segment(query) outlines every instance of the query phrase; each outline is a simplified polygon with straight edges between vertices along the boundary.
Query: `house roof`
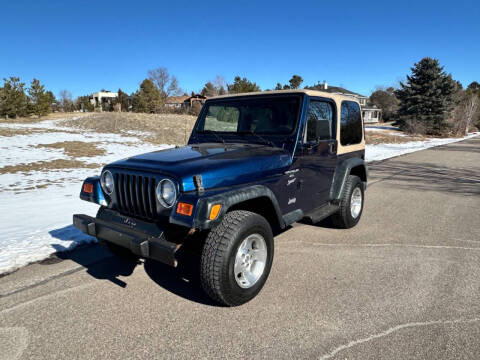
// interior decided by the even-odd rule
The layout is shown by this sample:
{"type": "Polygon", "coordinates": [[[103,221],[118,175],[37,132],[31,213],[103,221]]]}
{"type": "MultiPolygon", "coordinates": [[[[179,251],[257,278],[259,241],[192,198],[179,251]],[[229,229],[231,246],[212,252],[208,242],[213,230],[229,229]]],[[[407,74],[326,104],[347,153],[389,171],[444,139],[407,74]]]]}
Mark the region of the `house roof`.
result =
{"type": "Polygon", "coordinates": [[[166,103],[182,103],[187,99],[190,97],[188,96],[173,96],[166,99],[166,103]]]}
{"type": "Polygon", "coordinates": [[[324,89],[324,85],[322,84],[318,84],[320,85],[310,86],[312,87],[307,87],[307,89],[323,91],[323,92],[334,93],[344,94],[351,95],[355,95],[355,96],[367,98],[367,96],[357,93],[354,92],[341,87],[327,85],[327,89],[324,89]]]}
{"type": "Polygon", "coordinates": [[[207,99],[207,97],[199,94],[194,94],[193,96],[187,97],[185,98],[184,102],[190,101],[192,99],[196,100],[200,99],[203,100],[207,99]]]}

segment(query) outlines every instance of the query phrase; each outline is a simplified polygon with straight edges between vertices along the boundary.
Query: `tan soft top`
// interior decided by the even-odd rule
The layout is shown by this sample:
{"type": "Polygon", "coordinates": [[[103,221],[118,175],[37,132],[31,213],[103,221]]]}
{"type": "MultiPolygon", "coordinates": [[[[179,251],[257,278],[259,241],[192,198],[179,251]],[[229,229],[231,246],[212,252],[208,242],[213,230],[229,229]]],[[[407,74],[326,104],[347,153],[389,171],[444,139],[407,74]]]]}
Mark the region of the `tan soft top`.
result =
{"type": "Polygon", "coordinates": [[[342,100],[345,100],[359,102],[352,96],[350,96],[332,93],[322,91],[305,89],[291,89],[289,90],[278,90],[268,91],[254,92],[234,94],[230,94],[224,95],[208,98],[208,100],[213,99],[231,98],[236,97],[243,96],[241,97],[248,96],[266,95],[285,94],[306,94],[310,96],[314,96],[328,98],[334,100],[340,104],[342,100]]]}

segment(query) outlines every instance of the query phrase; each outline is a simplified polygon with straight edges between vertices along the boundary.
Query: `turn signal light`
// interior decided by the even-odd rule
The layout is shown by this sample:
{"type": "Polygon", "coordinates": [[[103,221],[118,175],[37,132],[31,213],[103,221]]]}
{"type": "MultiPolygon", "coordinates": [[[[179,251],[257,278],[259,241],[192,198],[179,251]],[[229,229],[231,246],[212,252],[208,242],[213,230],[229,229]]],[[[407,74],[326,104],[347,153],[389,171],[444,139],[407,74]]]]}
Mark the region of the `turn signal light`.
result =
{"type": "Polygon", "coordinates": [[[212,220],[216,219],[221,209],[221,205],[220,204],[216,204],[212,206],[210,213],[209,219],[212,220]]]}
{"type": "Polygon", "coordinates": [[[180,202],[179,202],[177,206],[177,213],[183,215],[187,216],[191,216],[193,212],[193,205],[191,204],[180,202]]]}
{"type": "Polygon", "coordinates": [[[83,191],[86,193],[90,193],[89,194],[93,193],[93,184],[89,183],[84,183],[83,187],[83,191]]]}

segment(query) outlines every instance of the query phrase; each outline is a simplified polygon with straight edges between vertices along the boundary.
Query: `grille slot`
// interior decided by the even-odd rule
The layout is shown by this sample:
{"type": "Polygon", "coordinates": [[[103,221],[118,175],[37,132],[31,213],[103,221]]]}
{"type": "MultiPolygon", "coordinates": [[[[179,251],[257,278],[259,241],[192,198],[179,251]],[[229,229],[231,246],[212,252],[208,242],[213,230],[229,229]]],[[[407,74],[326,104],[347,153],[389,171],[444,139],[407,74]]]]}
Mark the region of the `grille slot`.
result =
{"type": "Polygon", "coordinates": [[[131,174],[117,173],[114,175],[116,194],[116,202],[117,208],[120,212],[137,217],[154,220],[156,218],[157,208],[155,194],[155,178],[151,177],[137,175],[131,174]]]}

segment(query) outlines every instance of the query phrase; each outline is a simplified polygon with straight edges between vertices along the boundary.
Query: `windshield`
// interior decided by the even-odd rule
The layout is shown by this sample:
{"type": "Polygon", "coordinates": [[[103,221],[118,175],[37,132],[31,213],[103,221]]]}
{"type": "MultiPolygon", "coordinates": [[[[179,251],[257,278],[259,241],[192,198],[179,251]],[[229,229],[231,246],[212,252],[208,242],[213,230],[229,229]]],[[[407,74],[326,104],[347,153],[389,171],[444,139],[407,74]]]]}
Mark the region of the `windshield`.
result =
{"type": "Polygon", "coordinates": [[[207,102],[204,110],[197,126],[196,131],[201,133],[222,132],[227,133],[277,135],[286,135],[290,134],[294,131],[298,117],[301,98],[298,96],[281,96],[265,98],[260,97],[245,99],[237,99],[233,98],[229,99],[207,102]]]}

